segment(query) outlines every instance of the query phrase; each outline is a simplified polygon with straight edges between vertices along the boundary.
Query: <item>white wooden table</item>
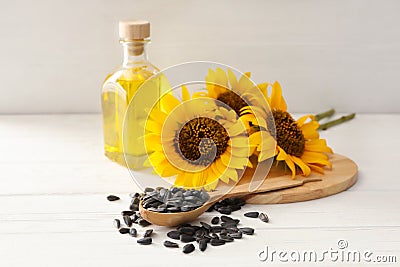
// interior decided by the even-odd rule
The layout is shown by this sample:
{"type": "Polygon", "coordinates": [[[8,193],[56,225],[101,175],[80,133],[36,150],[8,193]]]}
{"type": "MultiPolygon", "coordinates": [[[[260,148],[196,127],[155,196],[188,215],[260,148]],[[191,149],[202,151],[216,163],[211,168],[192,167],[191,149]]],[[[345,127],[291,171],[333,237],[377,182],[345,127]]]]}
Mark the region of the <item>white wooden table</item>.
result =
{"type": "MultiPolygon", "coordinates": [[[[231,215],[241,219],[241,223],[255,228],[257,233],[221,247],[210,247],[203,253],[198,250],[186,256],[178,249],[168,249],[162,246],[167,228],[152,226],[156,232],[152,246],[139,246],[134,238],[120,235],[112,225],[112,220],[129,205],[128,193],[138,191],[126,169],[103,157],[101,115],[29,115],[25,116],[0,116],[0,266],[151,266],[155,265],[176,266],[223,266],[259,266],[272,265],[270,261],[260,261],[258,254],[266,245],[272,250],[300,251],[311,250],[321,253],[329,248],[338,249],[337,241],[341,239],[348,241],[348,249],[360,251],[369,250],[376,255],[393,255],[397,257],[397,267],[400,261],[400,173],[399,169],[400,159],[400,115],[358,115],[352,122],[332,128],[322,134],[335,151],[348,156],[359,164],[359,182],[346,192],[319,200],[291,204],[271,205],[247,205],[242,210],[231,215]],[[265,211],[272,220],[269,224],[241,216],[245,211],[265,211]],[[106,196],[111,193],[121,196],[121,202],[107,202],[106,196]]],[[[322,264],[304,262],[296,266],[314,266],[347,265],[347,263],[326,261],[322,264]]],[[[217,213],[207,213],[200,218],[207,221],[217,213]]],[[[369,264],[380,266],[389,264],[369,264]]],[[[282,264],[277,260],[272,263],[282,264]]]]}

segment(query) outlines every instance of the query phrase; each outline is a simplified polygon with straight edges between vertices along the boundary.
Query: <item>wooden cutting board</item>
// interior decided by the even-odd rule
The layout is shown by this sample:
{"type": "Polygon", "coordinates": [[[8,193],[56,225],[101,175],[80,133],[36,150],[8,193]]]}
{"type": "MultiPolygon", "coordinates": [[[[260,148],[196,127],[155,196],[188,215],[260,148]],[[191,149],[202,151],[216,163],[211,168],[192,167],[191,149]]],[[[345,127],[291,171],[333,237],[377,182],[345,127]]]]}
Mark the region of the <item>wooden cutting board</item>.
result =
{"type": "MultiPolygon", "coordinates": [[[[271,204],[297,202],[316,199],[336,194],[345,190],[352,186],[357,180],[358,168],[354,161],[344,156],[337,154],[331,156],[332,170],[326,170],[324,175],[313,172],[310,176],[306,177],[299,175],[293,180],[288,172],[286,173],[280,168],[273,167],[264,182],[255,192],[244,197],[247,203],[258,204],[271,204]]],[[[248,186],[247,176],[246,174],[232,191],[238,190],[243,191],[244,187],[248,186]]]]}
{"type": "MultiPolygon", "coordinates": [[[[216,191],[210,192],[211,199],[212,201],[225,198],[237,196],[246,199],[246,203],[259,204],[268,204],[296,202],[321,198],[341,192],[349,188],[356,182],[357,178],[358,167],[353,161],[346,157],[338,154],[333,154],[330,159],[333,165],[332,170],[326,169],[325,174],[312,173],[307,177],[297,175],[293,180],[289,171],[280,167],[272,166],[266,178],[260,177],[261,184],[254,190],[250,194],[249,187],[255,168],[247,168],[240,180],[236,185],[230,183],[226,184],[220,183],[216,191]]],[[[253,166],[256,160],[252,159],[253,166]]]]}

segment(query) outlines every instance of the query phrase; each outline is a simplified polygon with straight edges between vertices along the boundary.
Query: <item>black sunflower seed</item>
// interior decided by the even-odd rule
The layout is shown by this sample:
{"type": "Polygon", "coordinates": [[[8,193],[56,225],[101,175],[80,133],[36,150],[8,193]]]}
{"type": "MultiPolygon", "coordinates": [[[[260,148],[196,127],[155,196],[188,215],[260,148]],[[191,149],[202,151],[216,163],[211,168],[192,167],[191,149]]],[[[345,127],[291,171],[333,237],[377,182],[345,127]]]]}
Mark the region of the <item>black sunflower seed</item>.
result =
{"type": "Polygon", "coordinates": [[[229,236],[235,239],[241,239],[242,237],[242,232],[238,232],[236,233],[230,233],[229,236]]]}
{"type": "Polygon", "coordinates": [[[167,236],[173,239],[179,240],[180,238],[180,233],[177,231],[171,231],[167,233],[167,236]]]}
{"type": "Polygon", "coordinates": [[[130,228],[120,228],[119,231],[121,234],[128,234],[130,230],[128,229],[130,228]]]}
{"type": "Polygon", "coordinates": [[[225,222],[221,223],[221,226],[225,228],[227,228],[236,227],[238,224],[238,222],[231,220],[233,221],[225,222]]]}
{"type": "Polygon", "coordinates": [[[128,211],[122,211],[121,214],[123,216],[133,216],[131,215],[135,214],[135,212],[130,210],[128,211]]]}
{"type": "Polygon", "coordinates": [[[221,217],[221,221],[224,222],[228,222],[233,220],[234,219],[228,216],[222,215],[221,217]]]}
{"type": "Polygon", "coordinates": [[[153,231],[153,229],[149,229],[145,231],[144,236],[145,237],[150,237],[152,235],[153,231]]]}
{"type": "Polygon", "coordinates": [[[214,206],[209,206],[211,207],[207,209],[206,212],[212,212],[214,210],[214,206]]]}
{"type": "Polygon", "coordinates": [[[181,227],[180,229],[179,227],[179,232],[182,234],[184,234],[192,236],[194,235],[196,230],[192,227],[181,227]]]}
{"type": "Polygon", "coordinates": [[[121,199],[117,196],[113,195],[109,195],[108,197],[107,195],[107,200],[110,201],[116,201],[121,199]]]}
{"type": "Polygon", "coordinates": [[[136,237],[137,235],[137,230],[135,228],[131,228],[129,232],[129,235],[133,237],[136,237]]]}
{"type": "Polygon", "coordinates": [[[235,239],[226,235],[220,235],[220,240],[222,240],[226,242],[233,242],[234,240],[235,239]]]}
{"type": "Polygon", "coordinates": [[[209,231],[211,228],[212,227],[208,224],[204,222],[200,222],[200,223],[205,229],[209,231]]]}
{"type": "Polygon", "coordinates": [[[224,245],[225,243],[225,241],[221,239],[211,239],[210,244],[213,246],[217,246],[224,245]]]}
{"type": "Polygon", "coordinates": [[[150,225],[151,225],[151,223],[142,218],[141,219],[137,219],[139,220],[137,221],[139,225],[143,226],[144,227],[150,225]]]}
{"type": "Polygon", "coordinates": [[[268,216],[264,213],[260,213],[258,217],[259,217],[260,220],[266,223],[270,222],[269,221],[269,220],[268,216]]]}
{"type": "Polygon", "coordinates": [[[219,226],[214,226],[211,228],[211,232],[214,233],[220,233],[224,228],[225,227],[219,226]]]}
{"type": "Polygon", "coordinates": [[[165,247],[174,248],[178,248],[179,246],[177,243],[166,240],[167,241],[163,241],[165,242],[163,243],[165,247]]]}
{"type": "Polygon", "coordinates": [[[183,233],[180,237],[180,239],[183,243],[187,243],[192,242],[196,240],[196,238],[192,236],[184,234],[183,233]]]}
{"type": "Polygon", "coordinates": [[[130,216],[123,216],[123,219],[125,223],[128,227],[131,227],[132,225],[132,220],[130,216]]]}
{"type": "Polygon", "coordinates": [[[212,217],[211,223],[214,224],[218,224],[220,220],[219,217],[214,217],[213,219],[212,217]]]}
{"type": "Polygon", "coordinates": [[[119,229],[121,225],[120,220],[118,219],[114,219],[113,224],[115,228],[119,229]]]}
{"type": "Polygon", "coordinates": [[[232,213],[232,209],[229,207],[220,207],[217,211],[221,213],[222,214],[224,214],[228,215],[232,213]]]}
{"type": "Polygon", "coordinates": [[[183,248],[183,253],[187,254],[192,252],[196,249],[195,248],[193,244],[186,244],[183,248]]]}
{"type": "Polygon", "coordinates": [[[139,211],[139,205],[137,204],[131,204],[129,208],[130,210],[135,211],[139,211]]]}
{"type": "Polygon", "coordinates": [[[241,209],[241,206],[237,205],[231,205],[228,207],[230,207],[232,212],[236,211],[241,209]]]}
{"type": "Polygon", "coordinates": [[[254,218],[258,218],[259,214],[259,212],[248,212],[244,214],[245,217],[254,218]]]}
{"type": "Polygon", "coordinates": [[[142,245],[148,245],[152,243],[152,238],[150,237],[145,237],[141,239],[136,240],[138,241],[136,242],[142,245]]]}
{"type": "Polygon", "coordinates": [[[249,235],[253,235],[254,233],[254,229],[249,227],[242,227],[244,228],[239,228],[240,231],[244,234],[249,235]]]}
{"type": "Polygon", "coordinates": [[[201,239],[199,242],[199,247],[200,251],[204,251],[206,250],[208,241],[205,239],[201,239]]]}

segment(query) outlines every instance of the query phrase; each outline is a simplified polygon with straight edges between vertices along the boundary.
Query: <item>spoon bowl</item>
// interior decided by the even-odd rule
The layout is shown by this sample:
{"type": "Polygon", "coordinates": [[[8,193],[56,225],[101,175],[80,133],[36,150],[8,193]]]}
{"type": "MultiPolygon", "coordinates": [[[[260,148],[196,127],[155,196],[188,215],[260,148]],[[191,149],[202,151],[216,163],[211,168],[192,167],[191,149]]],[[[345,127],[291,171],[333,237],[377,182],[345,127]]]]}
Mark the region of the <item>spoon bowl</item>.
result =
{"type": "Polygon", "coordinates": [[[163,226],[173,227],[181,224],[190,222],[194,220],[202,214],[216,202],[210,202],[193,210],[184,212],[167,213],[163,213],[150,211],[144,208],[142,200],[139,204],[139,210],[142,217],[147,221],[153,224],[163,226]]]}

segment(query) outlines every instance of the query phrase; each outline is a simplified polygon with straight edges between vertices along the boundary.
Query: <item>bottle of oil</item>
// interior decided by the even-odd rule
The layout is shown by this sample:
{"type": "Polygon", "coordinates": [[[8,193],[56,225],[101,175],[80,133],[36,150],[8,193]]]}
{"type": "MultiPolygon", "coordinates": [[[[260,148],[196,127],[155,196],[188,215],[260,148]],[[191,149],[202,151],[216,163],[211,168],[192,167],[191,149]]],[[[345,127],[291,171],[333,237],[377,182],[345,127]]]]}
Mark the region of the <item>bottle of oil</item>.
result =
{"type": "MultiPolygon", "coordinates": [[[[148,79],[159,71],[159,70],[147,60],[146,47],[150,40],[150,23],[146,21],[120,21],[119,26],[120,43],[122,44],[124,52],[123,64],[107,76],[103,84],[101,99],[102,105],[105,155],[112,160],[123,165],[126,164],[124,156],[132,157],[132,161],[136,161],[140,156],[146,153],[142,140],[140,136],[142,131],[139,129],[129,129],[129,144],[123,144],[122,133],[129,125],[124,125],[124,118],[129,105],[138,105],[133,107],[137,108],[138,112],[135,112],[127,118],[125,124],[132,120],[141,120],[139,110],[144,110],[146,102],[152,102],[151,99],[158,99],[159,95],[159,90],[152,90],[144,95],[150,101],[141,101],[137,103],[130,103],[138,88],[148,79]]],[[[129,162],[130,167],[141,168],[141,162],[129,162]]],[[[137,121],[131,125],[138,125],[137,121]]],[[[157,85],[151,87],[157,89],[157,85]]],[[[129,106],[130,111],[132,107],[129,106]]]]}

